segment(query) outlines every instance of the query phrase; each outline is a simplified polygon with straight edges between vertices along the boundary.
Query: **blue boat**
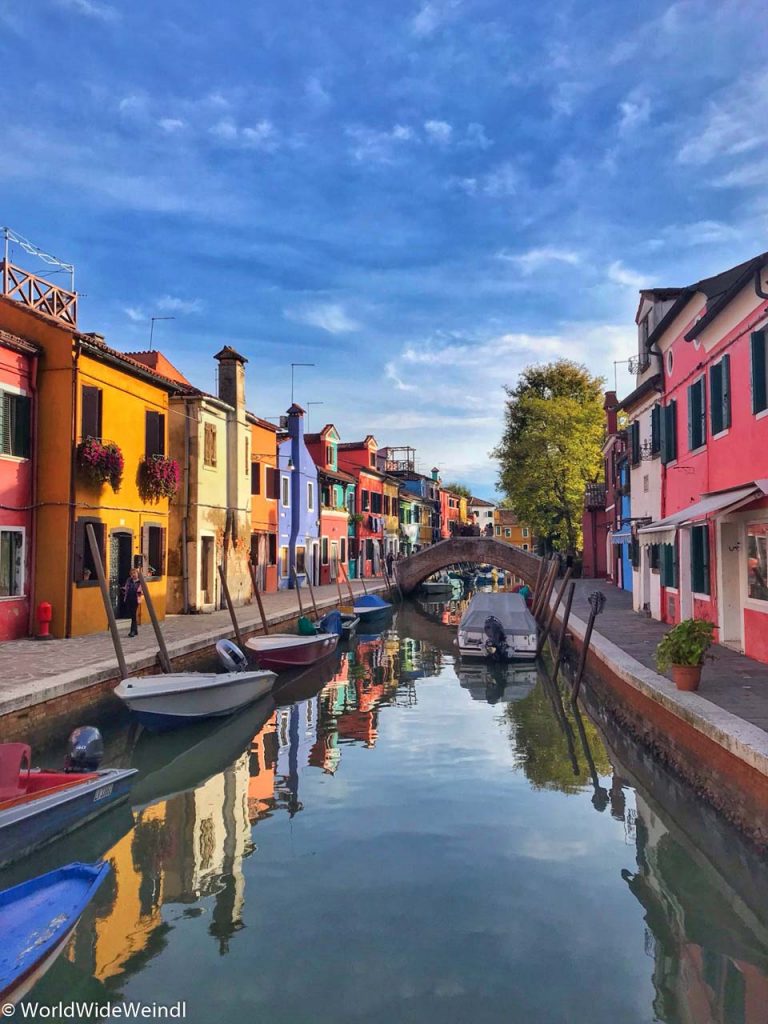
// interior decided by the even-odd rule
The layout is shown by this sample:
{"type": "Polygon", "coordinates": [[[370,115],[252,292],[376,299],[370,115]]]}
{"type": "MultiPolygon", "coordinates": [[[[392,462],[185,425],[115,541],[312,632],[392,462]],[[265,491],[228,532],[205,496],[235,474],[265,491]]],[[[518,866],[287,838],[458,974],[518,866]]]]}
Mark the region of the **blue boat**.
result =
{"type": "Polygon", "coordinates": [[[24,997],[59,955],[83,912],[110,871],[108,863],[90,865],[75,862],[0,892],[0,933],[2,940],[0,951],[0,999],[6,1016],[5,1006],[14,1004],[24,997]]]}
{"type": "Polygon", "coordinates": [[[391,604],[386,602],[375,594],[367,594],[355,597],[354,608],[354,614],[364,622],[391,609],[391,604]]]}

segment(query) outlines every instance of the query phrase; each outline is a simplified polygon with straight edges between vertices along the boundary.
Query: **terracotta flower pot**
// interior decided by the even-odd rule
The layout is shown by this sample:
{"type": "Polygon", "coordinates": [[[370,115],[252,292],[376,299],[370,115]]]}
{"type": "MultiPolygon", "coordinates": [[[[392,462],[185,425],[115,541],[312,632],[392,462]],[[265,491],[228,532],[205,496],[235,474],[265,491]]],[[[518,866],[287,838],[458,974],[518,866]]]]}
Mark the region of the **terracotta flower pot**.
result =
{"type": "Polygon", "coordinates": [[[699,688],[702,670],[702,665],[672,665],[671,670],[672,678],[678,690],[685,691],[695,691],[699,688]]]}

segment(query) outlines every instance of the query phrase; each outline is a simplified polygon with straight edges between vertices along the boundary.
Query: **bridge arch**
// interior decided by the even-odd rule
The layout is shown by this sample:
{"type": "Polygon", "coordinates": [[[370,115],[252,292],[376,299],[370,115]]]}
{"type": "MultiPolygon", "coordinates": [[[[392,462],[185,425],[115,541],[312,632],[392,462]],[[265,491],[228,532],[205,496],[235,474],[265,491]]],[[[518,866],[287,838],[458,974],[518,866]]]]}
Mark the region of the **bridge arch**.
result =
{"type": "Polygon", "coordinates": [[[426,579],[437,571],[462,562],[489,564],[521,577],[531,586],[535,584],[541,559],[536,555],[492,538],[459,536],[441,541],[395,563],[394,568],[398,584],[404,594],[411,593],[426,579]]]}

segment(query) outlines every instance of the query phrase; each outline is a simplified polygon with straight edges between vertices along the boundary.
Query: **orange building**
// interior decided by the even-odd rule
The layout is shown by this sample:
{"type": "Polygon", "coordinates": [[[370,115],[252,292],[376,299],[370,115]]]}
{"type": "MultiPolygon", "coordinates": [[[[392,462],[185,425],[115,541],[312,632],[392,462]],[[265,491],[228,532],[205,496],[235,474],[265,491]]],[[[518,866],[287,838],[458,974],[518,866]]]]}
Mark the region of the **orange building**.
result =
{"type": "Polygon", "coordinates": [[[277,468],[278,462],[277,426],[248,412],[247,419],[250,426],[251,438],[251,560],[255,568],[261,589],[266,592],[278,592],[278,547],[277,543],[280,476],[277,468]]]}
{"type": "Polygon", "coordinates": [[[530,528],[520,522],[514,512],[508,509],[502,509],[496,508],[493,514],[495,539],[507,543],[526,551],[533,549],[534,540],[530,528]]]}

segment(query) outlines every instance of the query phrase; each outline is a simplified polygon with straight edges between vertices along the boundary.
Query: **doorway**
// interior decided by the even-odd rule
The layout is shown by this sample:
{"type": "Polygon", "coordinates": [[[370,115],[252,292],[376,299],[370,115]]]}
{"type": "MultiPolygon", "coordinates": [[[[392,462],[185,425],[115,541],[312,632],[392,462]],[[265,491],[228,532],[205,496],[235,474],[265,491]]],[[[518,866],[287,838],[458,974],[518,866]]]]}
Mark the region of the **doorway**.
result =
{"type": "Polygon", "coordinates": [[[741,528],[739,523],[723,521],[720,525],[720,548],[719,557],[720,577],[718,582],[719,602],[719,616],[720,642],[738,651],[743,651],[743,642],[741,594],[742,592],[740,570],[741,528]]]}
{"type": "Polygon", "coordinates": [[[215,571],[214,558],[215,550],[214,537],[204,535],[201,539],[201,555],[200,582],[201,600],[203,605],[214,605],[215,598],[214,589],[215,571]]]}
{"type": "Polygon", "coordinates": [[[109,568],[109,581],[110,599],[116,618],[127,618],[128,614],[125,608],[123,587],[128,579],[132,565],[133,540],[131,531],[113,531],[110,537],[109,568]]]}

